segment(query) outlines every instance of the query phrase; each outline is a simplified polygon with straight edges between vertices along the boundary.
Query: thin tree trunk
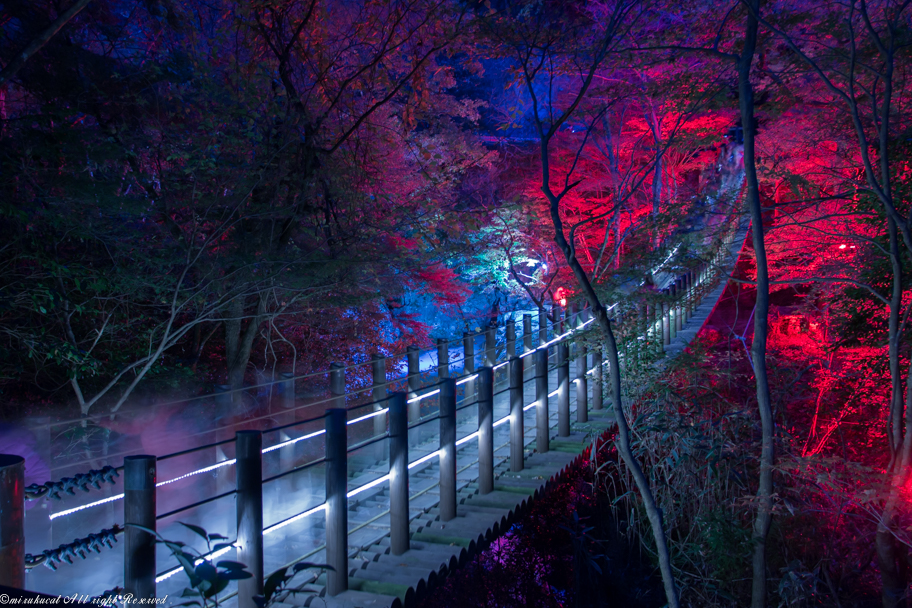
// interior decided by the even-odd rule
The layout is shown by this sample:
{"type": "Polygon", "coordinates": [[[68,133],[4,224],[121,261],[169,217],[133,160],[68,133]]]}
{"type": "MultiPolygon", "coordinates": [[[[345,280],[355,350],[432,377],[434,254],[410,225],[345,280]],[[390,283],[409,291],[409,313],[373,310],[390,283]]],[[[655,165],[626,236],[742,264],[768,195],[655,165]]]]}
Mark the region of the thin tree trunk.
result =
{"type": "Polygon", "coordinates": [[[755,147],[756,123],[754,113],[753,87],[750,81],[751,67],[756,48],[760,0],[750,0],[751,9],[748,13],[743,50],[737,62],[738,74],[739,101],[744,137],[744,161],[747,186],[746,196],[752,222],[752,237],[757,269],[757,286],[752,349],[753,369],[755,377],[758,406],[761,422],[761,450],[759,483],[757,492],[758,506],[752,534],[754,549],[752,563],[752,608],[765,608],[767,595],[766,580],[766,544],[772,519],[773,469],[775,463],[774,436],[775,431],[766,366],[766,351],[768,331],[769,296],[769,276],[764,237],[763,219],[756,166],[755,147]]]}
{"type": "Polygon", "coordinates": [[[225,321],[227,382],[233,390],[241,389],[255,338],[265,310],[266,298],[265,293],[257,294],[257,306],[256,311],[247,321],[247,325],[243,326],[245,314],[246,302],[244,297],[239,296],[230,303],[228,309],[228,317],[225,321]]]}
{"type": "Polygon", "coordinates": [[[15,75],[28,60],[32,56],[38,51],[91,1],[92,0],[78,0],[68,9],[59,15],[57,19],[37,36],[0,71],[0,88],[15,75]]]}

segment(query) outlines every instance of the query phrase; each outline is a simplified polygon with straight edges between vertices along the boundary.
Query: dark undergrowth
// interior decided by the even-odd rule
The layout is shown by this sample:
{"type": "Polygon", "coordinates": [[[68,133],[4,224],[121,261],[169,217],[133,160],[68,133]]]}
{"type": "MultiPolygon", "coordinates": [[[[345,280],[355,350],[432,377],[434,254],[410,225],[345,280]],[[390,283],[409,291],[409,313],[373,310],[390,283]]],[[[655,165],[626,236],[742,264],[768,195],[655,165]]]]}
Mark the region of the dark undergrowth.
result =
{"type": "Polygon", "coordinates": [[[546,608],[569,607],[618,607],[659,608],[665,604],[661,584],[652,567],[641,559],[636,543],[624,535],[625,525],[610,518],[610,497],[594,480],[594,472],[587,452],[556,481],[507,532],[463,567],[452,574],[420,603],[420,608],[523,607],[546,608]]]}

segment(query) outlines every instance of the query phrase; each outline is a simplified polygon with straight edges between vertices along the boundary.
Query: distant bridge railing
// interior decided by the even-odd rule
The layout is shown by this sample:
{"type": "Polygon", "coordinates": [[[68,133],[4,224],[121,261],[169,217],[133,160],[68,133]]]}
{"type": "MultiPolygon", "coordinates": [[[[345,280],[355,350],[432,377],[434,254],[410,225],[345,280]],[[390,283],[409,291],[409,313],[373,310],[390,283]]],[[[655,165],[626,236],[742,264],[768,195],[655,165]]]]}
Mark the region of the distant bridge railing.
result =
{"type": "MultiPolygon", "coordinates": [[[[326,574],[326,592],[332,596],[348,588],[349,548],[355,535],[388,516],[391,552],[397,556],[409,548],[410,506],[436,488],[442,521],[456,517],[457,472],[476,467],[480,494],[494,490],[495,451],[508,445],[510,470],[522,470],[527,444],[547,453],[551,433],[549,400],[556,397],[558,437],[570,435],[570,385],[575,383],[577,422],[587,423],[589,409],[603,409],[604,362],[599,340],[587,339],[594,326],[589,310],[576,303],[549,324],[546,311],[540,311],[536,329],[531,314],[523,314],[520,337],[514,321],[484,330],[483,365],[476,369],[476,335],[468,333],[462,338],[462,374],[451,378],[450,341],[437,341],[436,380],[422,387],[418,348],[406,352],[407,375],[391,381],[386,378],[386,359],[375,356],[371,362],[373,385],[346,393],[346,367],[333,364],[329,372],[330,397],[298,407],[294,398],[294,376],[272,383],[285,406],[278,411],[243,421],[246,426],[272,421],[267,429],[244,428],[225,438],[212,430],[213,441],[163,456],[125,455],[121,467],[107,467],[54,482],[24,487],[22,456],[0,454],[0,507],[3,535],[0,550],[0,584],[25,589],[27,571],[43,564],[53,570],[105,550],[123,535],[123,590],[137,597],[155,597],[158,587],[182,570],[178,567],[164,567],[153,536],[133,525],[163,531],[161,523],[188,516],[203,518],[217,511],[224,517],[233,510],[237,535],[203,557],[210,561],[232,550],[253,574],[224,599],[237,595],[241,608],[253,608],[251,598],[261,587],[268,569],[274,571],[325,550],[326,563],[334,568],[326,574]],[[108,497],[49,515],[52,520],[84,517],[105,505],[122,504],[122,520],[56,548],[25,554],[25,500],[42,500],[107,487],[108,497]],[[309,519],[322,517],[326,533],[308,536],[310,547],[292,556],[269,556],[264,546],[277,532],[309,519]],[[388,492],[388,506],[350,527],[349,514],[352,506],[381,491],[388,492]],[[187,502],[184,490],[166,498],[162,492],[169,487],[186,488],[187,481],[206,488],[208,496],[187,502]],[[437,480],[410,493],[410,474],[438,466],[437,480]],[[305,474],[323,478],[322,498],[315,484],[301,491],[294,480],[305,474]],[[321,415],[302,419],[301,412],[318,404],[326,407],[321,415]],[[535,408],[535,424],[526,429],[524,412],[535,408]],[[526,404],[525,385],[534,384],[534,401],[526,404]],[[498,355],[498,333],[504,330],[504,357],[498,355]],[[216,462],[193,467],[202,454],[216,462]],[[549,390],[549,373],[556,370],[557,386],[549,390]],[[495,433],[506,434],[505,443],[495,447],[495,433]],[[264,512],[264,495],[272,511],[268,519],[264,512]],[[225,498],[236,500],[234,509],[226,508],[225,498]],[[501,406],[495,407],[495,397],[504,394],[501,406]],[[589,378],[595,380],[590,403],[589,378]],[[571,383],[570,361],[576,362],[571,383]],[[183,467],[168,467],[179,460],[183,467]]],[[[676,275],[666,287],[638,300],[634,306],[611,307],[625,344],[625,365],[660,355],[702,299],[725,274],[734,240],[741,231],[737,217],[721,236],[715,255],[676,275]]],[[[112,587],[120,575],[106,579],[112,587]]]]}

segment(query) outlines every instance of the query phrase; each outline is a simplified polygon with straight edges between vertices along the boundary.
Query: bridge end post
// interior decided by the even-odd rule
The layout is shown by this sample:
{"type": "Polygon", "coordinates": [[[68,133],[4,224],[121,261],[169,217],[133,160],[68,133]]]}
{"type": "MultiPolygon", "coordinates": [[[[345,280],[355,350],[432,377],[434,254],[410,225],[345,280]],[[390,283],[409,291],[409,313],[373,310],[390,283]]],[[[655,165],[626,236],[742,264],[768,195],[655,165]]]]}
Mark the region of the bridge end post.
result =
{"type": "Polygon", "coordinates": [[[257,608],[251,597],[263,593],[264,572],[263,533],[262,456],[262,431],[250,430],[236,431],[237,487],[236,507],[237,525],[237,561],[246,565],[253,577],[238,581],[238,608],[257,608]]]}
{"type": "MultiPolygon", "coordinates": [[[[463,335],[464,369],[464,374],[467,376],[474,374],[475,370],[475,335],[465,331],[463,335]]],[[[474,380],[468,380],[464,385],[465,402],[468,403],[474,398],[476,393],[474,380]]]]}
{"type": "Polygon", "coordinates": [[[549,439],[550,431],[548,385],[548,354],[546,348],[538,348],[534,354],[536,386],[536,450],[540,453],[545,453],[549,451],[549,439]]]}
{"type": "Polygon", "coordinates": [[[544,307],[539,309],[539,346],[546,343],[548,340],[548,316],[546,311],[544,307]]]}
{"type": "Polygon", "coordinates": [[[392,394],[389,403],[390,425],[389,429],[390,463],[390,545],[392,555],[400,555],[409,550],[410,544],[409,515],[408,443],[408,432],[409,414],[404,393],[397,392],[392,394]]]}
{"type": "Polygon", "coordinates": [[[478,400],[478,455],[479,477],[479,494],[486,494],[492,492],[494,488],[494,453],[493,430],[493,368],[488,365],[479,369],[478,400]]]}
{"type": "Polygon", "coordinates": [[[156,538],[151,534],[132,525],[138,525],[151,530],[156,530],[156,456],[138,455],[124,457],[124,520],[125,524],[124,555],[124,588],[126,593],[138,598],[149,599],[156,597],[155,567],[156,563],[156,538]]]}
{"type": "Polygon", "coordinates": [[[441,521],[449,521],[456,517],[456,506],[457,502],[456,485],[456,386],[454,378],[447,378],[442,381],[440,389],[439,404],[439,457],[440,471],[439,490],[440,500],[439,505],[441,521]]]}
{"type": "Polygon", "coordinates": [[[21,456],[3,453],[0,457],[0,513],[3,517],[0,521],[0,584],[17,589],[25,589],[25,547],[24,524],[25,511],[24,478],[25,459],[21,456]]]}
{"type": "Polygon", "coordinates": [[[506,355],[508,359],[516,356],[516,333],[515,320],[509,318],[506,322],[506,355]]]}
{"type": "Polygon", "coordinates": [[[485,366],[493,366],[496,362],[496,333],[497,329],[496,325],[489,325],[485,331],[485,366]]]}
{"type": "Polygon", "coordinates": [[[326,441],[325,445],[326,471],[326,492],[325,529],[326,563],[334,569],[327,572],[326,592],[330,596],[334,596],[348,589],[348,549],[347,545],[348,527],[347,470],[347,431],[346,410],[339,408],[326,409],[326,441]]]}
{"type": "Polygon", "coordinates": [[[514,356],[509,359],[509,366],[510,426],[510,471],[517,472],[524,469],[524,439],[523,382],[524,378],[523,367],[523,359],[514,356]]]}

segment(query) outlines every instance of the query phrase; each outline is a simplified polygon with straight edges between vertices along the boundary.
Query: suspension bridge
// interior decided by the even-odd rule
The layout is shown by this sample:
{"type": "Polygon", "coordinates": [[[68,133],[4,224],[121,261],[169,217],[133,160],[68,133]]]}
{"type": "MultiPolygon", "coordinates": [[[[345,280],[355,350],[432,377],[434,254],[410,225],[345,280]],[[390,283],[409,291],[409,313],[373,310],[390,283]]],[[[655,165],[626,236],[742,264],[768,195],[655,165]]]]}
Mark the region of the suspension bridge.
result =
{"type": "MultiPolygon", "coordinates": [[[[209,413],[212,428],[176,434],[183,448],[155,457],[136,445],[105,445],[107,454],[67,458],[65,477],[24,488],[22,457],[0,455],[0,498],[3,532],[0,553],[0,584],[51,594],[89,598],[128,593],[179,603],[188,578],[167,549],[135,524],[182,543],[202,562],[228,560],[244,563],[254,577],[233,582],[218,596],[222,605],[253,608],[252,596],[269,575],[302,561],[332,566],[329,571],[305,570],[292,581],[312,591],[285,600],[295,606],[318,605],[355,607],[411,606],[448,573],[509,528],[515,518],[603,432],[613,425],[613,404],[602,402],[606,371],[593,321],[585,308],[577,306],[550,324],[545,313],[523,315],[519,334],[515,320],[454,341],[440,340],[432,353],[411,349],[404,354],[406,374],[390,379],[386,364],[397,359],[376,356],[365,364],[329,367],[329,396],[300,398],[295,388],[310,376],[287,375],[257,387],[267,398],[239,422],[224,416],[241,400],[239,391],[170,404],[209,413]],[[182,522],[221,536],[208,539],[182,522]]],[[[651,296],[610,307],[622,346],[622,365],[652,365],[683,350],[709,316],[740,253],[748,224],[738,215],[724,229],[711,256],[683,271],[666,273],[651,296]]],[[[67,436],[52,429],[61,422],[43,425],[49,437],[67,436]]]]}

